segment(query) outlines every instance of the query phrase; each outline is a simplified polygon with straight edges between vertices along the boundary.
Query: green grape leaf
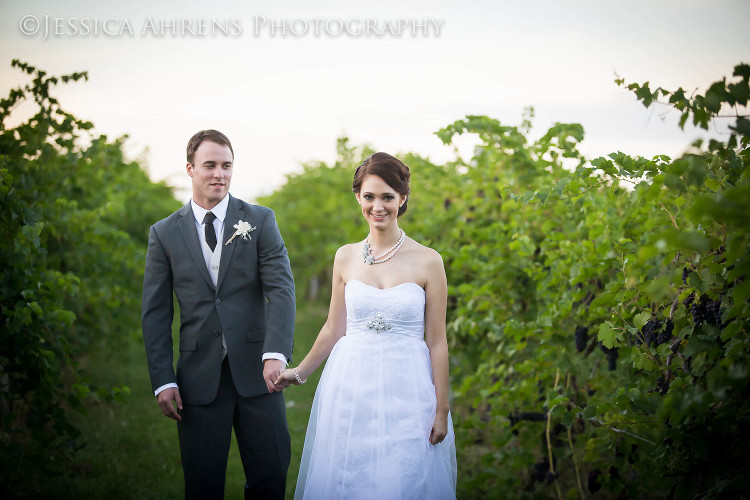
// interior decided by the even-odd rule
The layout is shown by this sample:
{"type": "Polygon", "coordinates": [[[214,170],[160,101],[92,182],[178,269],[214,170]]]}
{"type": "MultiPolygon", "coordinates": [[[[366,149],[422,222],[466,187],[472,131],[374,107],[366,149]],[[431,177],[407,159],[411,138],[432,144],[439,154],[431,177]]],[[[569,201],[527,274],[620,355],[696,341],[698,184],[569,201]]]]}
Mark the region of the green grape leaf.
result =
{"type": "Polygon", "coordinates": [[[610,349],[614,347],[616,340],[616,336],[615,332],[610,325],[606,323],[602,323],[599,327],[597,338],[606,347],[610,349]]]}
{"type": "Polygon", "coordinates": [[[583,411],[582,416],[584,419],[588,419],[593,418],[597,416],[597,410],[595,406],[590,404],[585,407],[583,411]]]}
{"type": "Polygon", "coordinates": [[[645,311],[634,316],[633,321],[634,326],[638,329],[641,329],[651,317],[651,311],[645,311]]]}

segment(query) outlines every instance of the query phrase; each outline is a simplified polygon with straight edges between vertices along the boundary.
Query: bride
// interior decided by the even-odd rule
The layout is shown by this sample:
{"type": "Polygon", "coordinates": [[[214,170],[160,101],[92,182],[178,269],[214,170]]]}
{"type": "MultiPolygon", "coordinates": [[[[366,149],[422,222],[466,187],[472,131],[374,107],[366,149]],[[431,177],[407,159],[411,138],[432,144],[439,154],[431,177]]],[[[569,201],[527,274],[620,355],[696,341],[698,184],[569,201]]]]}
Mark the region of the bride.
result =
{"type": "Polygon", "coordinates": [[[295,369],[286,369],[275,383],[280,388],[301,384],[330,355],[317,388],[306,436],[295,495],[295,499],[454,499],[456,487],[455,443],[449,407],[448,352],[445,327],[447,292],[446,278],[441,255],[407,237],[398,224],[398,217],[407,210],[410,174],[408,167],[387,153],[375,153],[365,160],[354,173],[353,192],[370,229],[366,240],[339,248],[334,259],[332,293],[328,317],[309,353],[295,369]]]}

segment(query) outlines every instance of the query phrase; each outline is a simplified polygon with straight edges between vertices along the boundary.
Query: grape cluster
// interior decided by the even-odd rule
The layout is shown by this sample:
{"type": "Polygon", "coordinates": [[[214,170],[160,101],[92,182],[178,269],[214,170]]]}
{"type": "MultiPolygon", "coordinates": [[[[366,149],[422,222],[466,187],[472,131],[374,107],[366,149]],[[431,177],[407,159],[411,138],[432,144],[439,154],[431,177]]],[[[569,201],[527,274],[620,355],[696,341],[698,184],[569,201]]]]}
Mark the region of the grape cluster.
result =
{"type": "Polygon", "coordinates": [[[549,470],[549,462],[548,457],[544,456],[541,461],[534,464],[532,470],[532,478],[539,482],[545,482],[548,474],[551,474],[549,470]]]}
{"type": "Polygon", "coordinates": [[[601,488],[601,484],[599,482],[599,478],[601,475],[601,470],[596,469],[589,472],[587,479],[587,487],[590,493],[594,494],[598,492],[601,488]]]}
{"type": "Polygon", "coordinates": [[[683,301],[683,305],[686,307],[690,307],[694,300],[694,293],[691,293],[690,295],[686,297],[683,301]]]}
{"type": "Polygon", "coordinates": [[[686,267],[683,267],[682,274],[682,279],[683,283],[687,284],[687,278],[689,275],[691,271],[686,267]]]}
{"type": "Polygon", "coordinates": [[[588,332],[588,327],[577,326],[574,334],[575,338],[575,344],[577,352],[583,352],[587,345],[589,337],[588,332]]]}
{"type": "Polygon", "coordinates": [[[672,337],[672,334],[674,326],[673,322],[671,318],[666,320],[666,323],[664,328],[658,335],[656,339],[656,344],[657,346],[670,341],[672,337]]]}
{"type": "MultiPolygon", "coordinates": [[[[564,447],[566,443],[565,438],[567,431],[567,427],[564,425],[559,423],[550,429],[549,436],[549,445],[555,448],[564,447]]],[[[543,450],[547,447],[548,443],[547,431],[542,431],[540,434],[540,442],[543,450]]]]}
{"type": "Polygon", "coordinates": [[[702,303],[697,303],[693,302],[690,307],[690,309],[693,319],[695,325],[698,326],[702,325],[705,319],[705,308],[703,307],[702,303]]]}
{"type": "Polygon", "coordinates": [[[666,377],[661,376],[657,381],[656,389],[654,389],[662,395],[662,396],[666,394],[669,388],[669,382],[664,378],[666,377]]]}
{"type": "Polygon", "coordinates": [[[517,412],[511,413],[508,417],[511,423],[511,426],[515,426],[519,421],[545,421],[547,417],[546,418],[546,413],[538,412],[517,412]]]}
{"type": "Polygon", "coordinates": [[[722,324],[720,312],[721,301],[714,301],[704,296],[702,296],[700,302],[691,301],[690,310],[695,325],[700,326],[704,323],[720,327],[722,324]]]}
{"type": "Polygon", "coordinates": [[[616,369],[616,361],[618,357],[619,353],[619,351],[617,348],[613,348],[608,355],[608,367],[609,371],[615,371],[616,369]]]}
{"type": "MultiPolygon", "coordinates": [[[[661,326],[661,322],[657,319],[651,319],[641,328],[641,333],[647,345],[651,346],[655,344],[658,336],[658,331],[661,326]]],[[[636,343],[640,345],[642,342],[640,337],[636,336],[636,343]]]]}
{"type": "Polygon", "coordinates": [[[636,335],[635,342],[638,346],[642,344],[642,338],[645,339],[646,344],[654,347],[670,341],[674,326],[673,321],[669,319],[664,323],[657,319],[651,319],[642,327],[641,331],[642,337],[636,335]]]}
{"type": "Polygon", "coordinates": [[[708,300],[706,306],[706,321],[710,324],[717,326],[721,326],[722,324],[721,318],[720,309],[721,304],[719,300],[714,301],[712,300],[708,300]]]}
{"type": "Polygon", "coordinates": [[[609,371],[615,371],[616,367],[616,361],[619,355],[618,348],[614,348],[610,349],[606,348],[603,344],[600,343],[599,348],[607,355],[608,363],[608,367],[609,371]]]}

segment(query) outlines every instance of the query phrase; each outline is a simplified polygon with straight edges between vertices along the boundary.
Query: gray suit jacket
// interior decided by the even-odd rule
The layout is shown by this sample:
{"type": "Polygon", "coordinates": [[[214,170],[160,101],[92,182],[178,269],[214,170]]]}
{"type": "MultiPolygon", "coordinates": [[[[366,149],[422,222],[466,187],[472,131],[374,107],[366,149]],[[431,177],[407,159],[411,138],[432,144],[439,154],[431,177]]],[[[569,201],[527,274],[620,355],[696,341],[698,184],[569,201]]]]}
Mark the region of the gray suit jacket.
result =
{"type": "Polygon", "coordinates": [[[269,392],[262,376],[262,353],[279,351],[291,361],[295,312],[294,285],[286,249],[276,223],[273,211],[265,207],[248,204],[230,195],[222,244],[226,243],[234,233],[233,225],[240,220],[251,223],[256,228],[245,241],[240,235],[222,249],[217,287],[213,286],[203,257],[190,203],[151,227],[145,268],[142,308],[142,329],[153,390],[165,384],[177,382],[183,402],[187,404],[207,404],[215,398],[218,390],[222,359],[221,332],[225,337],[228,358],[235,387],[242,397],[251,397],[269,392]],[[172,321],[173,317],[173,291],[178,301],[180,314],[179,355],[176,372],[173,367],[172,321]]]}

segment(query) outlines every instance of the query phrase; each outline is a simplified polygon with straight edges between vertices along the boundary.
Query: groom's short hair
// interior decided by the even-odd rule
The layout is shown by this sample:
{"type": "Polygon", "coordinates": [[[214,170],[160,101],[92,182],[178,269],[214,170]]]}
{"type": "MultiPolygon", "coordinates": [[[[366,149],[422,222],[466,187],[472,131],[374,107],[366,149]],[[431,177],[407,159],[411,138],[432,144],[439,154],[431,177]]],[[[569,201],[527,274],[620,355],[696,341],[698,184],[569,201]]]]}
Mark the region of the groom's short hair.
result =
{"type": "Polygon", "coordinates": [[[195,152],[203,141],[209,141],[229,147],[231,153],[234,159],[234,155],[231,143],[227,137],[222,133],[216,130],[210,129],[202,130],[193,135],[189,141],[186,150],[187,160],[191,165],[193,162],[195,152]]]}

